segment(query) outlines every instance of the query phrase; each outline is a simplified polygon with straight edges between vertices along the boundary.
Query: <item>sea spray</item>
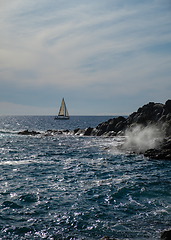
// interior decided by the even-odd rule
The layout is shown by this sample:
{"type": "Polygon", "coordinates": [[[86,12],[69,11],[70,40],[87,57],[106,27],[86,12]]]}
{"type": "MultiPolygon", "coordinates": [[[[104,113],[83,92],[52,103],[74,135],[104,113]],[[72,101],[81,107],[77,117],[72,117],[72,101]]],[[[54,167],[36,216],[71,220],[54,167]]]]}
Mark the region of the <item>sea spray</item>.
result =
{"type": "Polygon", "coordinates": [[[125,141],[123,145],[123,149],[130,151],[136,152],[138,153],[146,151],[148,149],[153,148],[157,148],[163,139],[164,138],[164,134],[160,129],[153,125],[150,125],[146,127],[144,127],[141,125],[136,125],[136,126],[130,129],[127,129],[125,133],[125,141]]]}
{"type": "Polygon", "coordinates": [[[158,240],[162,229],[169,228],[171,220],[171,195],[170,186],[171,178],[170,174],[171,168],[170,161],[150,161],[142,155],[134,154],[126,154],[122,151],[104,150],[111,146],[120,147],[126,137],[119,135],[112,138],[60,134],[49,136],[40,135],[36,136],[9,134],[9,132],[20,131],[27,129],[41,132],[50,129],[70,129],[92,127],[97,126],[97,122],[105,121],[104,117],[97,118],[91,117],[71,117],[69,121],[55,121],[49,116],[17,117],[1,117],[0,128],[4,130],[1,136],[0,161],[0,176],[1,181],[0,188],[0,239],[26,239],[30,240],[45,239],[53,239],[98,240],[105,236],[120,240],[124,239],[139,240],[158,240]]]}

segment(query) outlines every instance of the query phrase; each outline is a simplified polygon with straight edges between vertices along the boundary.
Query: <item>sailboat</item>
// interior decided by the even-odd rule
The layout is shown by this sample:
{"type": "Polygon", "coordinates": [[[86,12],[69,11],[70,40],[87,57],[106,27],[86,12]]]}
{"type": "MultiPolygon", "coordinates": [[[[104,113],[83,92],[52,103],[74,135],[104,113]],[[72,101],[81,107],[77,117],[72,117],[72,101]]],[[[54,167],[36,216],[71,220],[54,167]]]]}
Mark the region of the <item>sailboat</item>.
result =
{"type": "Polygon", "coordinates": [[[53,118],[56,120],[68,120],[69,119],[69,115],[65,102],[63,97],[61,104],[59,112],[57,117],[53,118]]]}

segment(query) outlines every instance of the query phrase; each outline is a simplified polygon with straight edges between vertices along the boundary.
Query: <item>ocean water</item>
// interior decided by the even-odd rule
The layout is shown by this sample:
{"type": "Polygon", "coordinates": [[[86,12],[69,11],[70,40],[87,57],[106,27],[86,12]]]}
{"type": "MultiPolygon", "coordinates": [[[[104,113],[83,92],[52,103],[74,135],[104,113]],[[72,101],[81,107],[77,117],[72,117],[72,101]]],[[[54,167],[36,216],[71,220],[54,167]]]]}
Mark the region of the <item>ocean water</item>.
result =
{"type": "Polygon", "coordinates": [[[84,117],[73,116],[67,121],[56,121],[50,116],[0,116],[0,239],[89,239],[99,239],[105,236],[113,237],[119,240],[124,239],[160,239],[160,231],[167,228],[171,227],[171,162],[165,161],[150,160],[141,155],[131,154],[119,151],[117,147],[124,141],[124,137],[115,137],[109,138],[66,135],[46,136],[41,135],[35,136],[21,136],[16,133],[25,129],[43,132],[49,129],[67,129],[72,130],[76,128],[94,127],[112,117],[108,116],[84,117]]]}

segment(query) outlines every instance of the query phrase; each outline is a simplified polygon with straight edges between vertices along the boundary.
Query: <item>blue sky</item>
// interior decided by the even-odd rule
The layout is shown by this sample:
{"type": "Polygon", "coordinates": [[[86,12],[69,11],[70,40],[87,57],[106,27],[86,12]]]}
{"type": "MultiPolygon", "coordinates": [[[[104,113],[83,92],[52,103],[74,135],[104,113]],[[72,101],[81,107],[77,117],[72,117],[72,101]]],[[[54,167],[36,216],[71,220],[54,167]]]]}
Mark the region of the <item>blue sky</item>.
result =
{"type": "Polygon", "coordinates": [[[62,0],[0,0],[0,115],[53,115],[57,114],[62,98],[65,98],[70,115],[126,115],[135,111],[141,106],[151,101],[163,103],[171,97],[171,0],[150,0],[146,1],[124,0],[74,0],[70,1],[62,0]]]}

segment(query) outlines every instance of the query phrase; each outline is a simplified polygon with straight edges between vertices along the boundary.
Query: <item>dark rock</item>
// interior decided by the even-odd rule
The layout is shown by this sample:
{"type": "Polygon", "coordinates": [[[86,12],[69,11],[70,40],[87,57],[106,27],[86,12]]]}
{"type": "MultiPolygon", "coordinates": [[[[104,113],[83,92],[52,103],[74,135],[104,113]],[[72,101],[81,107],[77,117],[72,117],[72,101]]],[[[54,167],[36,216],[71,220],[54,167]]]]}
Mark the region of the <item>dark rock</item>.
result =
{"type": "Polygon", "coordinates": [[[169,230],[165,230],[161,232],[161,240],[171,240],[171,229],[167,229],[169,230]]]}
{"type": "MultiPolygon", "coordinates": [[[[118,135],[124,135],[125,131],[128,130],[130,131],[134,129],[134,127],[141,126],[140,130],[141,129],[147,128],[150,126],[155,126],[163,135],[167,137],[167,140],[162,143],[159,148],[149,149],[145,151],[144,155],[150,158],[159,159],[164,159],[171,160],[171,146],[170,142],[171,136],[171,100],[166,100],[165,104],[150,102],[141,107],[135,112],[131,114],[126,118],[120,116],[116,118],[110,119],[108,121],[100,123],[97,127],[93,128],[89,127],[85,129],[81,129],[77,128],[72,131],[66,130],[47,130],[45,133],[46,136],[50,135],[61,134],[69,134],[85,136],[99,136],[110,137],[118,135]]],[[[25,130],[17,134],[24,135],[34,135],[41,134],[38,132],[25,130]]]]}
{"type": "Polygon", "coordinates": [[[71,132],[67,129],[65,130],[48,130],[42,135],[46,136],[50,136],[62,134],[67,134],[71,132]]]}
{"type": "Polygon", "coordinates": [[[21,132],[18,132],[19,135],[36,135],[40,134],[40,132],[32,131],[28,131],[28,129],[21,132]]]}
{"type": "Polygon", "coordinates": [[[44,134],[44,136],[50,136],[57,135],[65,133],[65,129],[64,131],[60,130],[47,130],[44,134]]]}
{"type": "Polygon", "coordinates": [[[129,115],[129,116],[126,120],[127,125],[129,125],[133,123],[133,120],[135,116],[135,115],[138,113],[134,112],[133,113],[129,115]]]}
{"type": "Polygon", "coordinates": [[[73,135],[77,133],[80,129],[81,128],[77,128],[73,130],[69,133],[72,134],[73,134],[73,135]]]}
{"type": "Polygon", "coordinates": [[[164,110],[164,114],[166,114],[171,113],[171,100],[167,100],[165,103],[164,110]]]}
{"type": "Polygon", "coordinates": [[[166,136],[171,136],[171,120],[167,121],[165,121],[162,126],[162,128],[161,128],[163,132],[164,132],[166,136]]]}
{"type": "Polygon", "coordinates": [[[117,135],[118,134],[114,131],[111,131],[103,133],[103,135],[101,136],[106,137],[112,137],[117,135]]]}
{"type": "Polygon", "coordinates": [[[158,149],[147,149],[149,150],[145,151],[144,156],[149,157],[151,159],[169,160],[171,160],[171,139],[165,139],[158,149]]]}
{"type": "Polygon", "coordinates": [[[100,130],[101,134],[105,133],[107,131],[108,123],[109,122],[103,122],[97,126],[96,129],[99,130],[100,130]]]}
{"type": "Polygon", "coordinates": [[[126,123],[125,118],[124,120],[117,123],[115,127],[115,132],[117,132],[117,133],[121,131],[122,129],[122,131],[125,130],[126,126],[126,123]]]}
{"type": "Polygon", "coordinates": [[[85,129],[84,136],[90,136],[93,129],[94,128],[89,127],[85,129]]]}
{"type": "Polygon", "coordinates": [[[99,130],[96,126],[96,128],[93,128],[91,132],[91,136],[100,136],[105,132],[99,128],[99,130]]]}
{"type": "Polygon", "coordinates": [[[83,136],[85,133],[85,129],[80,129],[74,134],[77,135],[83,136]]]}
{"type": "Polygon", "coordinates": [[[114,120],[110,121],[106,129],[107,132],[112,131],[116,130],[115,129],[116,123],[116,119],[112,119],[114,120]]]}
{"type": "Polygon", "coordinates": [[[140,124],[146,125],[146,118],[142,113],[137,117],[136,121],[139,125],[140,124]]]}
{"type": "Polygon", "coordinates": [[[68,134],[69,132],[69,130],[68,129],[61,131],[65,134],[68,134]]]}
{"type": "Polygon", "coordinates": [[[111,238],[107,236],[102,237],[100,240],[117,240],[115,238],[111,238]]]}
{"type": "Polygon", "coordinates": [[[108,121],[108,125],[106,129],[107,132],[111,131],[118,132],[121,130],[123,130],[123,129],[126,125],[126,121],[124,117],[120,116],[119,117],[111,119],[112,120],[108,121]]]}
{"type": "Polygon", "coordinates": [[[164,111],[164,105],[162,104],[151,102],[138,109],[138,111],[130,115],[127,120],[128,124],[130,124],[134,123],[147,125],[149,121],[155,122],[158,121],[161,116],[163,111],[164,111]]]}

